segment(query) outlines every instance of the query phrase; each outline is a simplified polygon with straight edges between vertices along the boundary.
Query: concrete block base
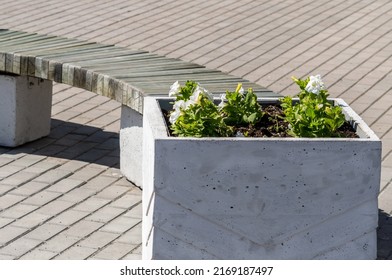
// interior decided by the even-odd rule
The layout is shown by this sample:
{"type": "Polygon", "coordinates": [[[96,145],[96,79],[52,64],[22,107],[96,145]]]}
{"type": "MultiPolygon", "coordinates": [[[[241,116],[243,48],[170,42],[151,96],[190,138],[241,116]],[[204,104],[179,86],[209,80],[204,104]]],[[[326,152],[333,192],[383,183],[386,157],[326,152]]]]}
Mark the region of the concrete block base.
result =
{"type": "Polygon", "coordinates": [[[0,146],[14,147],[47,136],[50,132],[51,108],[52,96],[52,81],[42,79],[33,77],[13,75],[8,75],[0,74],[0,146]]]}
{"type": "Polygon", "coordinates": [[[142,187],[142,149],[143,129],[142,125],[143,119],[142,115],[134,110],[126,106],[122,106],[121,113],[120,145],[120,168],[122,173],[126,178],[137,186],[142,187]]]}

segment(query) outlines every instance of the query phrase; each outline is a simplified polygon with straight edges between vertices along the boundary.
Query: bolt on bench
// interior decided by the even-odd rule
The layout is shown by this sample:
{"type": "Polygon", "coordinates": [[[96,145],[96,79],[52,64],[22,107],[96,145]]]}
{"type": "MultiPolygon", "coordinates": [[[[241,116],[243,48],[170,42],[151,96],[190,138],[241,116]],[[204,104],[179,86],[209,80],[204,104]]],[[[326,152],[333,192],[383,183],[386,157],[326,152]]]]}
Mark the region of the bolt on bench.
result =
{"type": "Polygon", "coordinates": [[[188,80],[196,80],[215,94],[223,93],[228,89],[236,87],[238,83],[242,83],[245,88],[252,87],[255,93],[261,97],[275,97],[279,95],[267,89],[243,79],[232,76],[216,70],[211,70],[199,65],[157,55],[140,50],[132,50],[115,46],[54,36],[0,29],[0,146],[14,147],[47,136],[50,132],[52,88],[52,81],[69,85],[91,91],[122,103],[120,139],[120,158],[121,172],[131,181],[140,186],[142,181],[141,163],[142,155],[142,123],[143,97],[150,95],[166,95],[172,83],[177,80],[182,83],[188,80]]]}

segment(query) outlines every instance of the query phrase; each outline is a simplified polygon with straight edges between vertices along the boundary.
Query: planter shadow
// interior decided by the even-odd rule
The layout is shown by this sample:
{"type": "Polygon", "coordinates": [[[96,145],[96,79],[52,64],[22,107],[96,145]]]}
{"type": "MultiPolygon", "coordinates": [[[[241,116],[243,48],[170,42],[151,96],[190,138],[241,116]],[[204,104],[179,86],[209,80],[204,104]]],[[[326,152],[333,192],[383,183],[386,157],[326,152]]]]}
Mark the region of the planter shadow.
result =
{"type": "Polygon", "coordinates": [[[383,260],[387,259],[391,260],[392,258],[392,216],[385,212],[381,210],[379,210],[379,219],[377,231],[377,259],[383,260]]]}

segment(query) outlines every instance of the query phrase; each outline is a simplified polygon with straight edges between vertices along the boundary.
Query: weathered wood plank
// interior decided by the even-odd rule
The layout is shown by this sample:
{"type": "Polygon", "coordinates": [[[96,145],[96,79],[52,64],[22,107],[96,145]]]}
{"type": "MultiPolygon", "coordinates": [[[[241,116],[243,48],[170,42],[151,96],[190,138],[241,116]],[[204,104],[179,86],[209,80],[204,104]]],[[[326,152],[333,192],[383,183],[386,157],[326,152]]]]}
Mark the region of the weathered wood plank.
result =
{"type": "Polygon", "coordinates": [[[208,69],[203,66],[138,50],[131,50],[115,46],[59,37],[6,30],[0,29],[0,71],[25,75],[29,75],[64,83],[89,90],[116,100],[142,113],[143,96],[150,95],[166,95],[172,83],[177,80],[184,84],[186,80],[195,80],[212,92],[216,94],[235,89],[238,83],[243,83],[244,88],[252,87],[257,94],[263,96],[278,96],[272,91],[238,77],[232,76],[217,70],[208,69]]]}

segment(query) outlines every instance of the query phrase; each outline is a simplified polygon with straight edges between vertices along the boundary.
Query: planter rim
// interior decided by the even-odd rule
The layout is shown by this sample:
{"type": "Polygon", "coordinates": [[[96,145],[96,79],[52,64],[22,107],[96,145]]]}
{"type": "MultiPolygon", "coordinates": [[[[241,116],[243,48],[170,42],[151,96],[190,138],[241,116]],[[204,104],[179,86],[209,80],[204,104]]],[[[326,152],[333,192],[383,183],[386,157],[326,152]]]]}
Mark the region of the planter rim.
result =
{"type": "MultiPolygon", "coordinates": [[[[267,138],[259,137],[204,137],[200,138],[194,137],[174,137],[169,135],[167,126],[162,114],[160,103],[162,101],[174,101],[174,99],[170,97],[159,97],[147,96],[145,99],[145,110],[144,114],[151,114],[154,138],[158,140],[173,141],[251,141],[277,141],[281,142],[304,141],[338,142],[359,141],[377,141],[381,142],[378,137],[358,114],[341,98],[328,98],[328,100],[333,101],[335,105],[340,106],[348,121],[354,126],[360,138],[338,138],[334,137],[328,138],[318,138],[296,137],[265,137],[267,138]]],[[[277,102],[280,98],[269,97],[259,97],[258,100],[261,103],[277,102]]],[[[220,99],[214,96],[214,100],[220,100],[220,99]]],[[[294,101],[299,99],[297,98],[293,98],[294,101]]]]}

